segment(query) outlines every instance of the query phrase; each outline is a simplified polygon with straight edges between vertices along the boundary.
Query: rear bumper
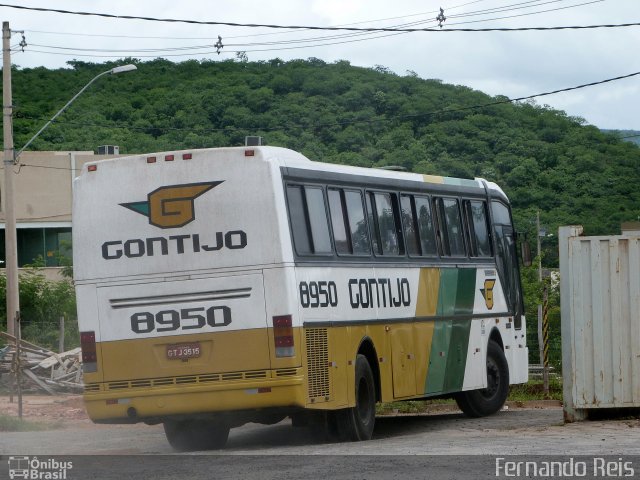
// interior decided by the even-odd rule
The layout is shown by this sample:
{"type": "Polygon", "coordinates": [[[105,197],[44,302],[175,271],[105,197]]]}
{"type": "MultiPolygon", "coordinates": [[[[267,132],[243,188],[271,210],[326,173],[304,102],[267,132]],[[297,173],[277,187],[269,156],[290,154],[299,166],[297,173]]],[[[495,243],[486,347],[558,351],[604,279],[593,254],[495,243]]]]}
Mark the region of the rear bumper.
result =
{"type": "Polygon", "coordinates": [[[84,397],[85,405],[89,416],[95,423],[130,423],[179,415],[214,414],[224,412],[270,408],[289,408],[293,410],[304,407],[306,401],[303,376],[297,375],[284,378],[268,379],[257,381],[237,381],[211,385],[177,386],[123,389],[115,391],[99,392],[85,392],[84,397]]]}

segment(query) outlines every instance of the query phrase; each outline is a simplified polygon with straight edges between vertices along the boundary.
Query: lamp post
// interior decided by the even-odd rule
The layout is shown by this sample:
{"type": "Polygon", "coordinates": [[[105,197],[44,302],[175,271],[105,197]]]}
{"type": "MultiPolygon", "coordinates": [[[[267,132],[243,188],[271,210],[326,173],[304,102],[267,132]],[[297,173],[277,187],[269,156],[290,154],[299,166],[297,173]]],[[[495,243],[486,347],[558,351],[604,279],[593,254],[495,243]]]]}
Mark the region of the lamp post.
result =
{"type": "MultiPolygon", "coordinates": [[[[96,80],[108,74],[116,74],[136,70],[136,65],[129,64],[110,69],[95,76],[52,117],[36,134],[32,136],[18,152],[14,154],[12,137],[8,143],[5,137],[5,160],[4,164],[5,196],[5,239],[6,273],[7,325],[8,333],[13,334],[18,338],[19,332],[16,322],[19,317],[19,281],[17,259],[17,238],[14,203],[13,174],[12,168],[17,162],[24,150],[96,80]]],[[[3,48],[3,65],[5,76],[3,80],[4,92],[11,92],[10,65],[9,48],[3,48]]],[[[4,98],[5,110],[11,111],[12,98],[4,98]]],[[[11,120],[12,111],[8,116],[5,112],[5,120],[11,120]]],[[[10,33],[2,35],[10,37],[10,33]]],[[[8,32],[8,22],[5,28],[8,32]]]]}
{"type": "Polygon", "coordinates": [[[28,141],[26,143],[17,153],[15,157],[16,162],[20,155],[43,131],[61,114],[95,81],[102,76],[109,74],[116,74],[130,71],[137,70],[136,66],[132,64],[116,67],[99,74],[92,79],[73,97],[28,141]]]}

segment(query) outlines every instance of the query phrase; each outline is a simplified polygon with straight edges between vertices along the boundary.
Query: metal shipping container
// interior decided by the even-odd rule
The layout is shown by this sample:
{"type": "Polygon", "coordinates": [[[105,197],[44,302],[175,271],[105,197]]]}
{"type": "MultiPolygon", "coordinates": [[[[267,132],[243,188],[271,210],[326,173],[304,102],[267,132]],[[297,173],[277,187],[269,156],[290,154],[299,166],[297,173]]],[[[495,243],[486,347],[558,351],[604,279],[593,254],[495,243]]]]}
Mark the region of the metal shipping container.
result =
{"type": "Polygon", "coordinates": [[[587,418],[589,410],[628,407],[640,407],[640,235],[582,237],[582,226],[568,226],[559,228],[561,294],[563,378],[564,413],[566,422],[587,418]]]}

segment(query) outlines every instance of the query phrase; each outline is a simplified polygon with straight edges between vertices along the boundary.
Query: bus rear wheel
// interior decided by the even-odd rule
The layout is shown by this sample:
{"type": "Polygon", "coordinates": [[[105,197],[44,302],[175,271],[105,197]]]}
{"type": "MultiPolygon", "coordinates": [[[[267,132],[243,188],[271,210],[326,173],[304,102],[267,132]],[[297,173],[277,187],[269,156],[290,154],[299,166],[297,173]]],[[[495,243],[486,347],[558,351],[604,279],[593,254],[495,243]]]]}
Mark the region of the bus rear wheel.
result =
{"type": "Polygon", "coordinates": [[[507,398],[509,390],[509,372],[507,360],[501,347],[494,340],[489,340],[488,344],[486,364],[487,374],[487,387],[483,389],[461,392],[456,395],[455,399],[460,409],[469,417],[479,417],[489,415],[494,413],[501,409],[507,398]]]}
{"type": "Polygon", "coordinates": [[[356,403],[354,407],[334,412],[334,419],[333,426],[337,431],[338,439],[342,441],[359,441],[368,440],[372,438],[375,422],[375,406],[376,402],[374,377],[368,361],[364,355],[358,354],[356,359],[355,372],[355,397],[356,403]]]}
{"type": "Polygon", "coordinates": [[[230,429],[228,426],[217,422],[202,420],[185,420],[181,421],[171,420],[166,420],[164,424],[165,435],[170,445],[175,449],[180,451],[214,450],[223,448],[227,441],[230,429]]]}

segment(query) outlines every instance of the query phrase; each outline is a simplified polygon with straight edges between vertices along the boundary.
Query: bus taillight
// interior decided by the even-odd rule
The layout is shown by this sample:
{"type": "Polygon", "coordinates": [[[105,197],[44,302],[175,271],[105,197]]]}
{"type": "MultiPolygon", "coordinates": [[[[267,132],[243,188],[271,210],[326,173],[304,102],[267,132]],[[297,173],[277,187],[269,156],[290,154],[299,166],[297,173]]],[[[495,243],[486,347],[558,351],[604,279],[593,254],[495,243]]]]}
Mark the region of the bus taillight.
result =
{"type": "Polygon", "coordinates": [[[294,339],[293,334],[292,319],[291,315],[273,316],[273,328],[275,348],[276,357],[291,357],[295,356],[294,339]]]}
{"type": "Polygon", "coordinates": [[[95,331],[87,331],[85,332],[80,332],[81,348],[82,352],[83,370],[84,373],[93,373],[97,371],[97,350],[95,336],[95,331]]]}

